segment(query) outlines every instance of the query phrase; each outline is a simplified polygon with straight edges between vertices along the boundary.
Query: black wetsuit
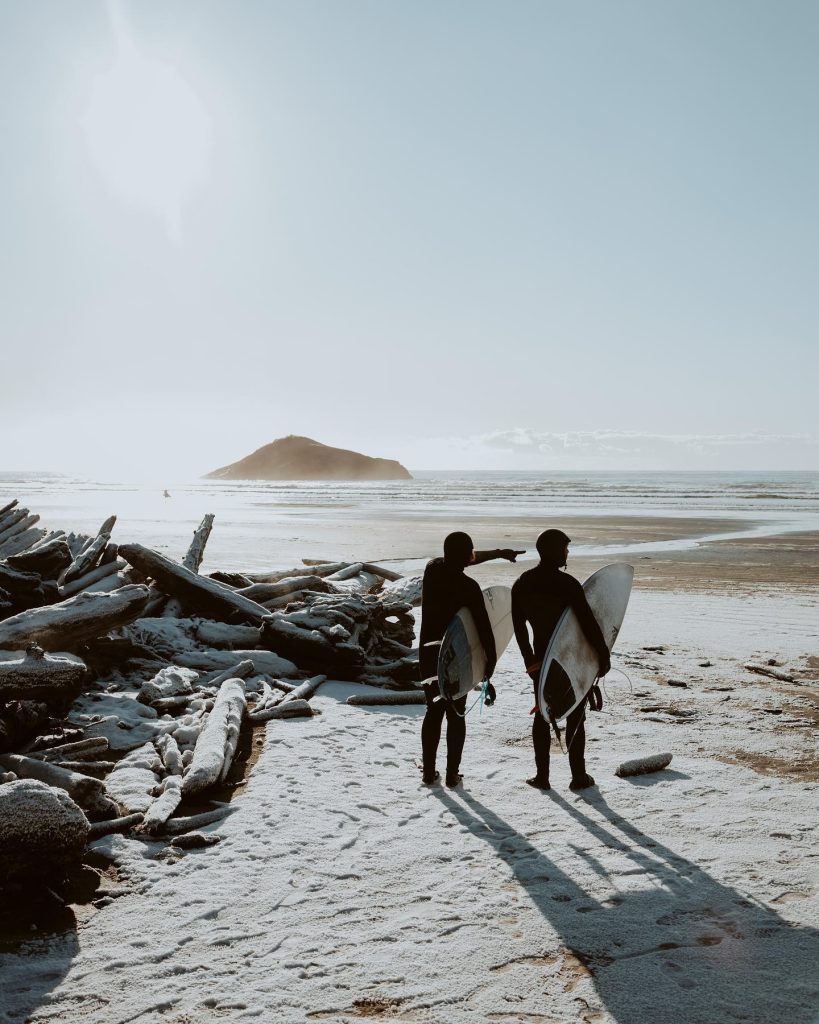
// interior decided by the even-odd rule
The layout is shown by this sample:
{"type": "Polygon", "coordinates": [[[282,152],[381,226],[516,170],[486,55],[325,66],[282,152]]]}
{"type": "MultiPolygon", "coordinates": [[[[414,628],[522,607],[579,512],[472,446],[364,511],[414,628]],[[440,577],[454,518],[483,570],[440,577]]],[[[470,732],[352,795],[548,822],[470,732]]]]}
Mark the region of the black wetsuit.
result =
{"type": "MultiPolygon", "coordinates": [[[[439,646],[425,647],[427,643],[441,640],[450,622],[462,607],[467,607],[472,612],[485,653],[490,663],[494,665],[496,654],[494,639],[484,601],[479,584],[464,573],[463,569],[446,562],[445,558],[437,557],[428,563],[424,571],[422,598],[422,617],[419,641],[419,660],[421,681],[437,674],[439,646]]],[[[447,720],[447,775],[454,775],[458,772],[466,734],[464,714],[466,701],[465,697],[451,703],[440,700],[428,703],[421,731],[424,775],[433,775],[444,714],[447,720]]]]}
{"type": "MultiPolygon", "coordinates": [[[[587,638],[603,660],[608,660],[608,649],[601,631],[578,580],[556,567],[541,563],[534,568],[523,573],[512,586],[512,610],[515,635],[528,672],[531,665],[541,661],[560,617],[567,606],[572,606],[587,638]],[[531,643],[527,626],[532,626],[533,639],[531,643]]],[[[585,702],[567,717],[566,738],[572,779],[579,780],[585,776],[585,702]]],[[[549,779],[550,727],[537,710],[534,717],[532,732],[537,774],[542,779],[549,779]]],[[[536,697],[538,673],[531,673],[536,697]]]]}

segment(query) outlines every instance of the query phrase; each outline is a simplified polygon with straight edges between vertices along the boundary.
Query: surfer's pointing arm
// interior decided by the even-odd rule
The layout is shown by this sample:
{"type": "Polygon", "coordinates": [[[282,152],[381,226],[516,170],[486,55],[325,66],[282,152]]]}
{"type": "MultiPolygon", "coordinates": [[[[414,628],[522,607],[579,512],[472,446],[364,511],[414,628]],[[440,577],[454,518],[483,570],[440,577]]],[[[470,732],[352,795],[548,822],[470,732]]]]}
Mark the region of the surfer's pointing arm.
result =
{"type": "Polygon", "coordinates": [[[511,549],[491,549],[480,551],[473,551],[472,557],[470,563],[472,565],[480,564],[486,561],[498,559],[505,559],[511,562],[516,562],[517,555],[525,553],[525,549],[521,550],[511,549]]]}

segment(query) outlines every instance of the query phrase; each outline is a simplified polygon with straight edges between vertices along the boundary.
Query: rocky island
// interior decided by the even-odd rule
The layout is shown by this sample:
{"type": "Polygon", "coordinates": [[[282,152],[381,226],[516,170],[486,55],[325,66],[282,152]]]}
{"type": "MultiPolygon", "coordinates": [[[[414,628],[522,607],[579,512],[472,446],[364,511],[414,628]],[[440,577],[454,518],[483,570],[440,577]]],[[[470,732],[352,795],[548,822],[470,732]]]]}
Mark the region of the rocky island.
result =
{"type": "Polygon", "coordinates": [[[241,480],[352,480],[356,481],[413,479],[404,465],[395,460],[372,457],[348,450],[332,447],[306,437],[290,435],[267,444],[239,461],[206,474],[206,479],[241,480]]]}

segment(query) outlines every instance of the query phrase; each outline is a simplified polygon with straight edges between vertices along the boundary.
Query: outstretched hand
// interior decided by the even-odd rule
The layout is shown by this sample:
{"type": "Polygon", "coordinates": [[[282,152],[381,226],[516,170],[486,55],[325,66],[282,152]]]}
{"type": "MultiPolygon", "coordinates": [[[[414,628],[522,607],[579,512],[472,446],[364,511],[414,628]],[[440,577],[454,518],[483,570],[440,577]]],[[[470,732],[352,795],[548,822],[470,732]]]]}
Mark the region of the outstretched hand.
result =
{"type": "Polygon", "coordinates": [[[514,563],[516,560],[517,555],[526,553],[525,549],[521,550],[509,549],[500,549],[499,556],[500,557],[514,563]]]}

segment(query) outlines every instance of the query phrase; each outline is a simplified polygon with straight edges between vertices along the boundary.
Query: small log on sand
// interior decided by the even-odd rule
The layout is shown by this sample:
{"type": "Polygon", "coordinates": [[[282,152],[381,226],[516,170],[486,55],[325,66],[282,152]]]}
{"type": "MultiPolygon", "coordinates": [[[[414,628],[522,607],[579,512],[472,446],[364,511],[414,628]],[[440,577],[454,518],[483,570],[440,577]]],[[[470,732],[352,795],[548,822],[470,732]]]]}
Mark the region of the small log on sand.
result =
{"type": "Polygon", "coordinates": [[[81,659],[69,653],[47,654],[36,644],[31,644],[25,652],[0,652],[0,704],[14,700],[47,700],[56,698],[62,701],[73,699],[78,693],[87,677],[87,667],[81,659]]]}
{"type": "MultiPolygon", "coordinates": [[[[193,538],[182,563],[183,567],[195,574],[199,572],[204,555],[204,551],[213,526],[214,514],[206,514],[200,524],[194,532],[193,538]]],[[[178,597],[174,597],[169,600],[163,612],[164,617],[179,617],[182,612],[182,604],[178,597]]]]}
{"type": "Polygon", "coordinates": [[[296,717],[308,717],[313,715],[314,711],[307,700],[300,699],[267,707],[259,711],[250,713],[248,717],[251,722],[256,724],[273,719],[296,717]]]}
{"type": "Polygon", "coordinates": [[[424,692],[420,690],[409,690],[407,691],[393,691],[377,694],[353,694],[348,697],[346,703],[355,706],[409,705],[422,705],[426,703],[426,698],[424,692]]]}
{"type": "Polygon", "coordinates": [[[26,611],[0,622],[0,649],[19,648],[35,642],[48,650],[64,650],[79,641],[96,638],[117,627],[128,624],[140,616],[148,599],[148,587],[133,585],[108,594],[80,594],[58,604],[26,611]]]}
{"type": "Polygon", "coordinates": [[[210,613],[214,618],[228,618],[237,614],[243,619],[259,626],[269,613],[263,606],[237,593],[226,586],[206,577],[202,577],[156,552],[137,544],[127,544],[119,546],[119,554],[138,570],[156,581],[160,588],[170,596],[178,598],[193,611],[210,613]]]}
{"type": "Polygon", "coordinates": [[[212,710],[197,740],[190,766],[184,777],[182,789],[185,795],[201,791],[215,784],[227,773],[235,751],[242,720],[246,710],[246,701],[243,683],[239,679],[231,678],[222,683],[212,710]]]}
{"type": "Polygon", "coordinates": [[[122,559],[103,563],[65,584],[59,589],[60,599],[64,599],[82,591],[93,584],[124,569],[126,564],[122,559]]]}
{"type": "Polygon", "coordinates": [[[52,579],[57,577],[61,571],[71,564],[72,558],[71,551],[63,538],[56,538],[44,544],[39,544],[27,551],[7,557],[6,561],[10,567],[19,571],[35,573],[42,577],[52,579]]]}
{"type": "Polygon", "coordinates": [[[101,781],[88,776],[66,770],[56,765],[37,759],[15,754],[1,754],[0,765],[7,771],[12,771],[20,778],[35,779],[65,791],[82,807],[86,809],[97,804],[99,798],[104,797],[104,788],[101,781]]]}
{"type": "Polygon", "coordinates": [[[163,832],[167,834],[176,835],[210,825],[223,819],[235,810],[233,806],[224,806],[217,809],[186,817],[171,818],[164,825],[163,832]]]}
{"type": "Polygon", "coordinates": [[[746,670],[772,678],[781,681],[791,683],[796,682],[795,678],[789,673],[771,666],[752,663],[747,663],[743,666],[746,670]]]}
{"type": "Polygon", "coordinates": [[[140,824],[144,817],[142,813],[134,813],[129,815],[113,818],[109,820],[92,823],[90,826],[88,835],[89,841],[110,834],[128,831],[140,824]]]}
{"type": "Polygon", "coordinates": [[[298,685],[284,696],[282,700],[282,704],[291,702],[297,700],[308,700],[326,680],[328,676],[320,674],[306,680],[298,685]]]}
{"type": "Polygon", "coordinates": [[[95,566],[111,538],[111,533],[116,522],[116,516],[112,515],[102,524],[96,536],[89,545],[80,552],[64,572],[60,581],[64,585],[82,576],[95,566]]]}
{"type": "Polygon", "coordinates": [[[667,767],[672,761],[672,753],[661,753],[631,760],[621,763],[615,771],[615,775],[622,778],[660,771],[667,767]]]}

